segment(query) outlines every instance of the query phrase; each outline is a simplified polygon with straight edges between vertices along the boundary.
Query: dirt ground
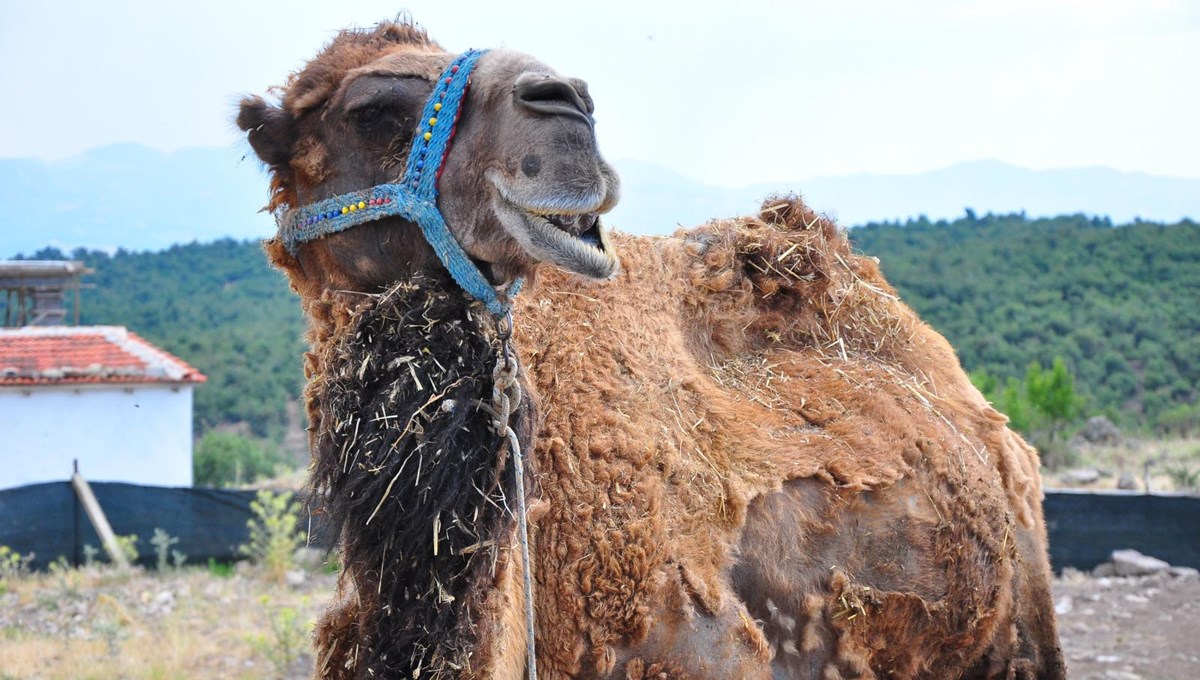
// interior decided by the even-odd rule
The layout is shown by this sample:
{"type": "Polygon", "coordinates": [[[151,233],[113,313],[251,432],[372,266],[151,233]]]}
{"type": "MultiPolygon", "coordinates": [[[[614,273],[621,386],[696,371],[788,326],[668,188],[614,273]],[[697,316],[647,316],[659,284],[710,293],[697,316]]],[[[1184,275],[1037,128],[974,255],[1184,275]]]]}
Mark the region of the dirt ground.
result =
{"type": "MultiPolygon", "coordinates": [[[[202,568],[162,574],[142,572],[122,575],[107,571],[74,570],[10,580],[0,599],[0,680],[30,679],[189,678],[308,678],[312,661],[306,645],[309,628],[334,588],[332,575],[313,572],[286,585],[272,584],[248,572],[216,577],[202,568]]],[[[1200,576],[1097,577],[1069,571],[1053,585],[1062,641],[1073,680],[1200,680],[1200,576]]]]}
{"type": "Polygon", "coordinates": [[[1059,631],[1072,680],[1200,680],[1200,578],[1194,574],[1181,577],[1163,573],[1139,577],[1096,577],[1069,570],[1054,583],[1055,606],[1058,613],[1059,631]]]}

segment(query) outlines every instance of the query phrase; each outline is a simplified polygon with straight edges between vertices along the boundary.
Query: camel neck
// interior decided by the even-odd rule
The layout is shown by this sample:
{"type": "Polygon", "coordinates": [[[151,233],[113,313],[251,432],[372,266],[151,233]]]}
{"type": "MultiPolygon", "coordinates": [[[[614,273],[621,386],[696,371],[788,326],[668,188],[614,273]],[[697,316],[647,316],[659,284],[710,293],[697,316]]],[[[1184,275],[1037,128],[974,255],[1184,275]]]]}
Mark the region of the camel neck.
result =
{"type": "MultiPolygon", "coordinates": [[[[456,291],[439,290],[416,281],[397,285],[383,294],[366,296],[345,311],[344,324],[319,353],[319,366],[306,394],[312,426],[312,485],[343,540],[343,565],[364,610],[358,677],[413,677],[413,671],[437,662],[451,668],[477,662],[485,626],[460,626],[463,617],[478,616],[493,585],[495,561],[511,559],[515,520],[507,508],[516,493],[514,465],[497,455],[502,443],[483,404],[490,403],[496,347],[487,315],[456,291]],[[433,658],[417,658],[418,650],[437,650],[433,658]],[[396,649],[414,650],[414,656],[394,653],[396,649]]],[[[515,426],[528,446],[527,408],[522,408],[515,426]]]]}

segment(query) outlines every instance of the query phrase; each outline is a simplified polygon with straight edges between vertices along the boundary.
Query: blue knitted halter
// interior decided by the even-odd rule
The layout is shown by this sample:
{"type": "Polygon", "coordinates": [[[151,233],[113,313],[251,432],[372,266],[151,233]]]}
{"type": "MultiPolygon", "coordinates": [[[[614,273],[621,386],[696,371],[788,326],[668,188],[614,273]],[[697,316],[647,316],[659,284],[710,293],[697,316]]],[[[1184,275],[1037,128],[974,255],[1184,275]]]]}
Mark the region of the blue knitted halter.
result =
{"type": "Polygon", "coordinates": [[[362,224],[390,216],[399,216],[419,224],[424,236],[452,277],[464,291],[483,303],[493,315],[503,315],[511,308],[511,298],[519,292],[522,282],[519,278],[502,292],[498,292],[473,262],[451,233],[438,207],[438,183],[462,109],[462,103],[470,84],[469,76],[477,61],[486,51],[469,50],[456,58],[440,76],[424,108],[420,125],[414,139],[403,177],[399,182],[382,184],[363,190],[340,195],[286,211],[279,219],[280,236],[289,251],[295,256],[300,244],[362,224]]]}

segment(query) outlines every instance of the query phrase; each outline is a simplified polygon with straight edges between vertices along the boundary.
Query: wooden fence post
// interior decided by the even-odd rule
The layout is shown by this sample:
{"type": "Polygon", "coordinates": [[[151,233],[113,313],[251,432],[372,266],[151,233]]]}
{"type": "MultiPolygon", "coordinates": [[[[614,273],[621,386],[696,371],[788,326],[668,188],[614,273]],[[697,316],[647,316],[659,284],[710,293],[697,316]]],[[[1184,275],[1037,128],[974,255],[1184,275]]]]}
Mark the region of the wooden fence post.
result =
{"type": "Polygon", "coordinates": [[[114,564],[121,568],[128,568],[130,565],[116,538],[104,513],[87,481],[81,476],[76,468],[70,481],[77,495],[83,504],[88,516],[111,559],[114,564]]]}

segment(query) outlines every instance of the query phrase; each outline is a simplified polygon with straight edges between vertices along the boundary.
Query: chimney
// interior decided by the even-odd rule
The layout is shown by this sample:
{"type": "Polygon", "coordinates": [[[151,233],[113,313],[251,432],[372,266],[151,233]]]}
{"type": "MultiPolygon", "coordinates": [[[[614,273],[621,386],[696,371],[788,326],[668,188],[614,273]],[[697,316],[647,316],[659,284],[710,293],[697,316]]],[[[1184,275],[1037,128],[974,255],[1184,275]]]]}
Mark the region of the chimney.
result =
{"type": "Polygon", "coordinates": [[[73,326],[79,323],[79,302],[80,276],[94,272],[79,261],[25,260],[0,261],[0,288],[3,292],[4,327],[8,328],[28,326],[61,326],[67,324],[67,294],[74,293],[73,326]]]}

